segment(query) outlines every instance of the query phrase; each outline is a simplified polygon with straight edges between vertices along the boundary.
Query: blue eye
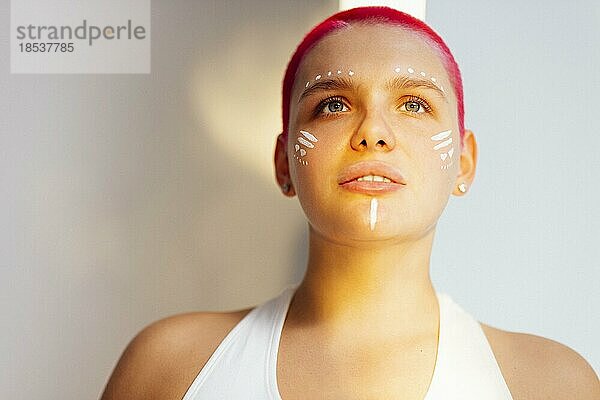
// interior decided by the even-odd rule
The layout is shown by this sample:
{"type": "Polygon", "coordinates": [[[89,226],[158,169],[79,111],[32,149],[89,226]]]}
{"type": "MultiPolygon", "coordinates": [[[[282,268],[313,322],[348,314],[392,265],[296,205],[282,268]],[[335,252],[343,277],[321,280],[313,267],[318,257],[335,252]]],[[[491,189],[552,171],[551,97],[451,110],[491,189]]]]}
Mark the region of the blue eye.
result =
{"type": "Polygon", "coordinates": [[[337,112],[344,111],[344,105],[342,102],[336,101],[332,101],[327,104],[327,110],[331,112],[337,112]]]}
{"type": "Polygon", "coordinates": [[[344,102],[342,98],[336,97],[326,99],[319,103],[316,112],[317,115],[322,114],[326,116],[338,114],[339,113],[348,111],[349,109],[344,102]]]}
{"type": "Polygon", "coordinates": [[[431,108],[423,99],[413,96],[412,96],[400,106],[400,110],[411,113],[422,113],[431,112],[431,108]]]}
{"type": "Polygon", "coordinates": [[[424,112],[424,110],[422,106],[417,102],[413,101],[409,101],[404,103],[401,107],[402,111],[406,111],[418,113],[424,112]]]}

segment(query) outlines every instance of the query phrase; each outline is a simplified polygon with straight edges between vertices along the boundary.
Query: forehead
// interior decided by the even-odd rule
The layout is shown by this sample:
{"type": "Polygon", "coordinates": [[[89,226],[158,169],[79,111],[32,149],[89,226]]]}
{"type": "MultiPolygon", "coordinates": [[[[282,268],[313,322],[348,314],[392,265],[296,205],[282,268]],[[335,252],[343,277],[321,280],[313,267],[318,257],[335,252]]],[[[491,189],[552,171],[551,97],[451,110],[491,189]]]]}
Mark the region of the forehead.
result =
{"type": "Polygon", "coordinates": [[[361,24],[353,24],[330,33],[322,39],[304,56],[297,72],[293,91],[296,97],[303,88],[303,84],[315,74],[338,68],[355,69],[360,80],[368,79],[383,80],[392,75],[396,66],[423,71],[448,81],[447,75],[438,52],[422,35],[398,26],[386,24],[369,25],[361,24]]]}

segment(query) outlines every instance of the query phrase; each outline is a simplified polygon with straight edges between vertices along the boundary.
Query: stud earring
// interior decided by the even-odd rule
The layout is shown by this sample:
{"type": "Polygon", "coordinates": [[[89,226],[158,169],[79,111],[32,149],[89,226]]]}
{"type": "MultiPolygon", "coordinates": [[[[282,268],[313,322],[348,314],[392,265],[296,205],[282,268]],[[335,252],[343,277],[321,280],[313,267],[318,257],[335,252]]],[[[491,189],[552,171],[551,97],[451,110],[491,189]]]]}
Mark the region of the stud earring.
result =
{"type": "Polygon", "coordinates": [[[290,184],[286,182],[282,186],[282,190],[285,192],[283,193],[288,193],[290,189],[290,184]]]}
{"type": "Polygon", "coordinates": [[[459,192],[460,191],[462,193],[466,193],[466,185],[464,182],[458,185],[459,192]]]}

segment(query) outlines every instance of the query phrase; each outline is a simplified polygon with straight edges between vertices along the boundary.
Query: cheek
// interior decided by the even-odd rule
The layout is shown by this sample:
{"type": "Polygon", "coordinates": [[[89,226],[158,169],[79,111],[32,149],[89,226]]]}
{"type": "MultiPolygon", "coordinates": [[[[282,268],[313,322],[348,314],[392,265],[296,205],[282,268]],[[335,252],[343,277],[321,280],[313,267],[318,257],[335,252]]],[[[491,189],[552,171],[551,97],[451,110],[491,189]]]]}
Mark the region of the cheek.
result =
{"type": "Polygon", "coordinates": [[[288,151],[288,157],[290,165],[291,175],[296,179],[294,183],[298,189],[307,181],[311,181],[311,177],[318,170],[323,152],[322,148],[324,143],[320,141],[319,134],[312,129],[299,129],[289,134],[288,140],[289,144],[288,151]]]}
{"type": "Polygon", "coordinates": [[[293,158],[298,165],[304,166],[308,166],[311,158],[310,155],[318,149],[319,145],[319,141],[316,135],[312,133],[307,130],[299,130],[299,132],[295,135],[294,139],[292,152],[293,158]]]}
{"type": "Polygon", "coordinates": [[[452,166],[456,158],[455,149],[455,138],[453,134],[453,130],[449,129],[435,133],[431,136],[428,144],[430,148],[429,150],[437,159],[439,163],[439,168],[442,170],[446,170],[452,166]]]}
{"type": "Polygon", "coordinates": [[[424,200],[430,201],[433,199],[445,200],[446,196],[442,194],[452,189],[453,176],[456,174],[456,170],[460,164],[460,157],[459,144],[458,140],[459,136],[455,129],[442,129],[432,130],[420,143],[421,154],[418,161],[421,166],[416,168],[421,171],[418,179],[422,188],[421,193],[418,195],[424,200]]]}
{"type": "Polygon", "coordinates": [[[459,160],[458,144],[457,139],[458,135],[454,134],[454,129],[441,127],[443,128],[434,128],[426,132],[420,133],[419,138],[410,150],[415,174],[413,177],[418,187],[420,187],[429,195],[440,190],[442,186],[446,187],[446,182],[454,172],[459,160]]]}

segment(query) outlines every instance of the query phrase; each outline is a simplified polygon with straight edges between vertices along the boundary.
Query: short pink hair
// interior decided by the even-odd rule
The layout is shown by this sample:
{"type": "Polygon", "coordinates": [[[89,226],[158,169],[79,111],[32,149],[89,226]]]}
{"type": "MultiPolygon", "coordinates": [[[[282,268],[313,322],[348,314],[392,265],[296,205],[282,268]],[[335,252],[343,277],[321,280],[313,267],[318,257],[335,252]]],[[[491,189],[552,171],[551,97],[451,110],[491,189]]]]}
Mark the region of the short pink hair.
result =
{"type": "Polygon", "coordinates": [[[431,44],[438,49],[443,63],[455,93],[457,101],[457,115],[461,142],[464,135],[464,109],[463,90],[461,74],[458,65],[449,49],[441,37],[426,24],[420,20],[400,11],[388,7],[374,6],[372,7],[359,7],[336,13],[315,26],[303,39],[289,61],[284,78],[282,96],[283,137],[287,138],[289,125],[290,105],[290,100],[296,74],[302,59],[309,50],[313,48],[316,43],[328,34],[338,29],[349,26],[352,22],[370,22],[396,25],[422,35],[431,44]]]}

